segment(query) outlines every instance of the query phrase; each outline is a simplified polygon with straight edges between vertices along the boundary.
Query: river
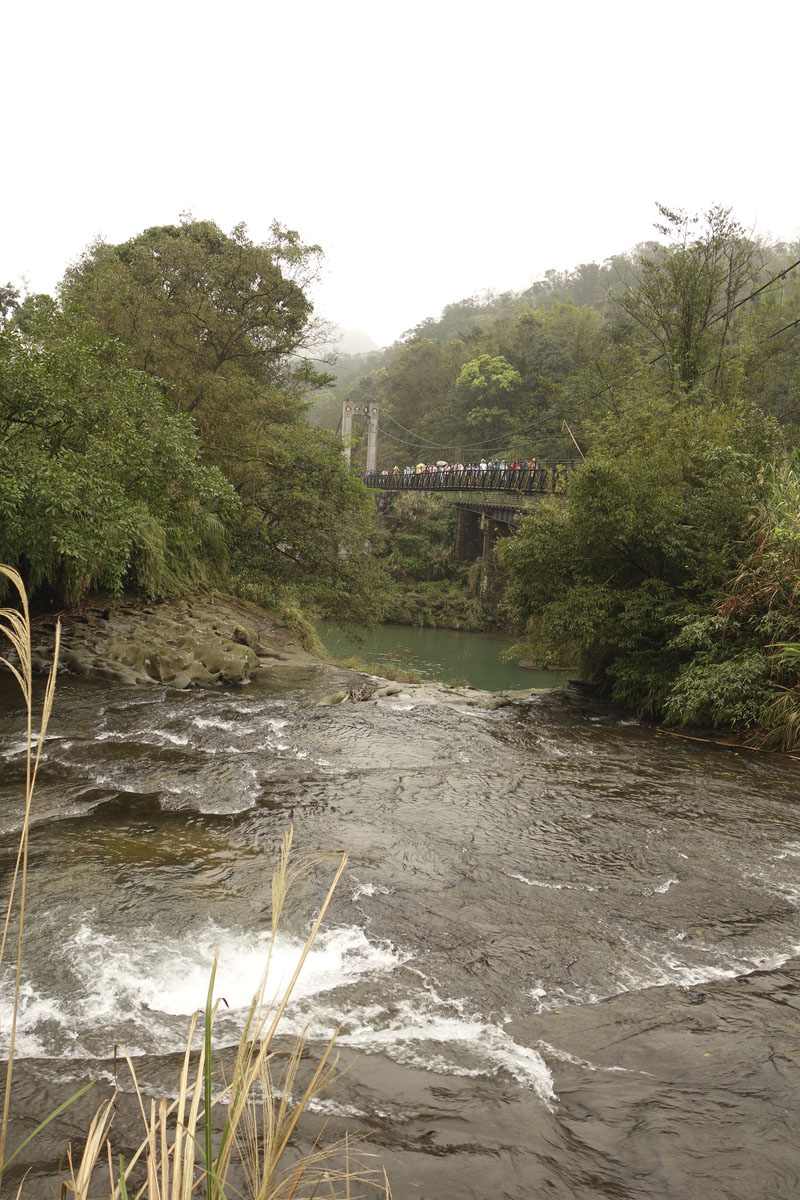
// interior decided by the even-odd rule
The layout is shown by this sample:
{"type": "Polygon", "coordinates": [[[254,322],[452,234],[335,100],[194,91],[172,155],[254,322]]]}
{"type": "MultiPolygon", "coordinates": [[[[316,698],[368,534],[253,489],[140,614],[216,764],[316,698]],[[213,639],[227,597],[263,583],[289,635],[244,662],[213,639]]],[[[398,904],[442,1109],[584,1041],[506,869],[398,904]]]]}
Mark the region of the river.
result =
{"type": "MultiPolygon", "coordinates": [[[[270,910],[270,876],[283,832],[292,823],[299,853],[344,847],[350,862],[289,1014],[290,1029],[310,1026],[313,1051],[336,1026],[347,1072],[330,1093],[325,1111],[333,1134],[348,1128],[386,1168],[395,1200],[666,1197],[715,1199],[796,1196],[800,1177],[800,960],[800,813],[796,762],[667,737],[563,687],[498,710],[418,703],[401,695],[325,708],[315,705],[342,677],[335,667],[281,667],[263,671],[250,687],[189,693],[61,678],[35,802],[19,1060],[11,1145],[82,1079],[109,1080],[115,1041],[135,1055],[148,1095],[171,1085],[190,1014],[203,1005],[214,950],[221,945],[218,991],[227,1001],[218,1034],[231,1045],[261,972],[270,910]]],[[[0,778],[3,878],[10,877],[21,811],[23,717],[7,678],[0,689],[0,778]]],[[[48,1197],[65,1137],[81,1137],[80,1109],[46,1131],[21,1157],[31,1169],[23,1195],[48,1197]]],[[[279,963],[291,961],[326,887],[318,871],[292,893],[279,946],[279,963]]]]}
{"type": "Polygon", "coordinates": [[[470,631],[385,624],[359,632],[338,628],[329,622],[319,621],[317,631],[326,649],[338,659],[347,660],[351,657],[382,672],[403,671],[416,673],[421,680],[436,680],[447,683],[458,682],[491,691],[546,688],[566,683],[575,672],[568,670],[538,670],[520,666],[516,660],[507,658],[517,639],[502,634],[490,633],[476,634],[470,631]]]}

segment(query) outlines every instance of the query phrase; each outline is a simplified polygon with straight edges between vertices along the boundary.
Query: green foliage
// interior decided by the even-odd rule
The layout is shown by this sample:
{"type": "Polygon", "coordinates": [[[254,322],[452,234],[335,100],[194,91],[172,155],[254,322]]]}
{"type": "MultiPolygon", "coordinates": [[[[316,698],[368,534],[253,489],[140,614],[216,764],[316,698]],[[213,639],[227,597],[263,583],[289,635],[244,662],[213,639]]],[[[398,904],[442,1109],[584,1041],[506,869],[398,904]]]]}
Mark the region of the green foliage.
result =
{"type": "Polygon", "coordinates": [[[457,574],[454,561],[454,551],[456,512],[441,495],[420,493],[401,493],[393,497],[385,518],[387,537],[385,548],[392,577],[401,582],[440,580],[453,578],[457,574]]]}
{"type": "Polygon", "coordinates": [[[184,218],[179,225],[154,227],[118,246],[97,241],[65,275],[61,295],[92,313],[107,333],[129,346],[135,365],[167,382],[176,407],[195,414],[206,431],[250,397],[252,382],[286,385],[293,381],[310,382],[305,362],[292,365],[289,358],[310,341],[312,306],[304,290],[315,274],[320,247],[302,245],[296,233],[273,226],[271,243],[253,244],[242,224],[226,235],[212,222],[184,218]]]}
{"type": "Polygon", "coordinates": [[[338,442],[329,433],[300,424],[289,429],[278,427],[266,431],[265,469],[252,479],[241,515],[232,532],[234,573],[240,593],[259,604],[282,605],[294,602],[319,615],[368,623],[381,619],[386,582],[381,564],[375,554],[381,538],[376,528],[374,496],[348,470],[338,442]]]}
{"type": "Polygon", "coordinates": [[[171,410],[150,378],[133,368],[123,347],[103,336],[93,323],[71,311],[60,312],[52,301],[41,300],[27,311],[24,331],[14,322],[0,329],[0,507],[0,558],[22,569],[32,593],[53,602],[73,603],[92,587],[118,592],[127,585],[156,597],[208,576],[208,548],[218,542],[219,517],[236,510],[236,496],[217,469],[204,465],[192,421],[171,410]]]}
{"type": "Polygon", "coordinates": [[[383,519],[385,538],[381,552],[395,586],[386,603],[385,621],[418,626],[473,630],[505,628],[509,619],[504,605],[497,605],[480,594],[480,578],[475,564],[456,564],[455,557],[457,512],[441,494],[412,492],[394,495],[383,519]]]}
{"type": "Polygon", "coordinates": [[[765,708],[774,696],[769,683],[769,661],[765,653],[751,648],[724,660],[713,654],[696,656],[677,671],[664,707],[664,715],[669,722],[709,727],[747,728],[758,723],[765,708]]]}
{"type": "Polygon", "coordinates": [[[756,745],[787,750],[800,748],[800,648],[795,640],[800,623],[800,458],[795,450],[790,458],[776,462],[766,471],[762,493],[751,517],[738,571],[725,590],[719,609],[729,624],[743,630],[749,639],[762,647],[769,666],[770,690],[759,716],[752,739],[756,745]]]}
{"type": "MultiPolygon", "coordinates": [[[[119,246],[95,244],[66,276],[61,293],[89,309],[108,332],[129,346],[137,365],[158,377],[171,404],[194,418],[208,459],[216,463],[235,487],[242,504],[229,529],[234,583],[245,597],[259,603],[290,605],[298,601],[318,612],[341,617],[359,608],[379,617],[383,584],[369,548],[375,537],[374,504],[360,483],[349,474],[335,438],[307,425],[305,392],[328,381],[311,367],[307,348],[322,331],[315,325],[307,289],[317,270],[320,248],[303,245],[296,234],[273,225],[271,242],[255,246],[242,225],[226,235],[212,222],[184,218],[179,225],[153,228],[119,246]]],[[[160,544],[153,540],[151,559],[159,563],[160,544]]]]}
{"type": "MultiPolygon", "coordinates": [[[[503,544],[501,555],[511,574],[509,597],[513,610],[528,623],[531,655],[557,662],[577,655],[585,677],[598,683],[616,701],[643,714],[676,718],[690,682],[680,673],[698,650],[691,648],[689,630],[697,632],[738,564],[741,542],[755,498],[762,488],[763,454],[775,444],[769,422],[744,406],[693,406],[655,392],[598,425],[592,451],[571,486],[566,508],[543,506],[526,519],[519,535],[503,544]],[[677,676],[683,690],[670,702],[677,676]]],[[[691,712],[715,713],[714,724],[730,719],[732,686],[721,677],[712,679],[715,664],[729,656],[707,651],[694,685],[707,697],[692,704],[691,712]]],[[[737,719],[747,720],[753,712],[741,705],[737,719]]]]}
{"type": "Polygon", "coordinates": [[[669,239],[666,246],[640,256],[638,284],[617,297],[619,304],[659,346],[671,383],[689,391],[704,377],[718,396],[725,395],[736,302],[755,285],[761,263],[760,249],[724,207],[714,206],[702,219],[657,206],[663,222],[657,229],[669,239]]]}

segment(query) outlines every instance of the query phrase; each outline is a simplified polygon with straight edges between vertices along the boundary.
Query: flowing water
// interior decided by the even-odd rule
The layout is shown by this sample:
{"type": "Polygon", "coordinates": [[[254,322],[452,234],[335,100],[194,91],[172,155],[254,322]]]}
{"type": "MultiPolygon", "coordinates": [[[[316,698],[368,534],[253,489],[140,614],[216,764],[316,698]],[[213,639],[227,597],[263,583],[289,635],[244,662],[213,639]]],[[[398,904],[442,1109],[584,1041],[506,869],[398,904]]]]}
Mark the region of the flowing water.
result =
{"type": "MultiPolygon", "coordinates": [[[[221,946],[217,992],[226,998],[218,1040],[233,1044],[264,964],[272,866],[284,831],[292,824],[299,853],[345,848],[350,861],[289,1013],[290,1030],[310,1026],[313,1055],[336,1026],[347,1072],[319,1108],[333,1134],[350,1129],[386,1168],[396,1200],[609,1197],[790,1197],[799,1189],[800,981],[800,811],[796,762],[666,737],[563,688],[496,711],[417,703],[405,697],[316,708],[342,675],[323,666],[266,670],[246,689],[178,693],[162,687],[132,689],[62,677],[44,751],[31,834],[28,927],[12,1145],[82,1080],[109,1080],[116,1041],[134,1055],[148,1095],[173,1087],[190,1014],[203,1005],[215,948],[221,946]]],[[[23,718],[9,683],[0,696],[2,872],[7,887],[21,815],[23,718]]],[[[319,867],[291,893],[274,976],[290,969],[332,872],[319,867]]],[[[81,1137],[81,1106],[25,1149],[26,1195],[49,1195],[64,1139],[81,1137]]]]}

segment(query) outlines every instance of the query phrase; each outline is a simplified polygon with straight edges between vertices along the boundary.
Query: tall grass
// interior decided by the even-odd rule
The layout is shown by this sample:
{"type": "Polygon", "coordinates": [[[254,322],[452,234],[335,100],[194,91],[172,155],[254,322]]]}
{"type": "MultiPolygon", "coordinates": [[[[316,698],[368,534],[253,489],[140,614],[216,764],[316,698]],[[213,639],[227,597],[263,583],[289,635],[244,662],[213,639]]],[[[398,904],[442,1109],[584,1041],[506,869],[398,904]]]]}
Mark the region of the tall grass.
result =
{"type": "Polygon", "coordinates": [[[26,709],[26,770],[24,811],[18,848],[0,941],[0,969],[5,961],[12,917],[16,911],[17,927],[16,954],[11,1030],[2,1108],[2,1126],[0,1130],[0,1187],[6,1162],[6,1142],[11,1101],[15,1047],[19,1009],[27,885],[30,814],[39,762],[54,697],[60,639],[60,623],[56,624],[53,666],[47,680],[38,737],[34,740],[33,721],[33,679],[30,630],[30,616],[26,591],[22,579],[15,569],[0,564],[0,574],[8,579],[19,595],[20,608],[0,607],[0,631],[8,640],[16,657],[16,662],[0,654],[0,663],[11,671],[21,690],[26,709]]]}
{"type": "MultiPolygon", "coordinates": [[[[346,865],[346,854],[318,855],[296,863],[292,857],[292,830],[285,834],[272,882],[271,933],[263,975],[244,1022],[230,1071],[225,1073],[214,1050],[214,1026],[221,1001],[214,999],[218,949],[203,1010],[191,1017],[179,1075],[169,1095],[145,1102],[134,1061],[123,1046],[114,1047],[118,1090],[124,1066],[141,1120],[141,1141],[127,1163],[114,1152],[110,1137],[117,1093],[104,1100],[90,1121],[80,1158],[74,1162],[70,1147],[61,1194],[83,1200],[103,1194],[111,1200],[231,1200],[233,1194],[253,1200],[314,1200],[318,1197],[355,1199],[364,1189],[391,1197],[385,1172],[354,1156],[348,1135],[327,1143],[319,1133],[306,1153],[298,1152],[295,1140],[303,1116],[338,1073],[335,1032],[323,1049],[308,1079],[301,1081],[301,1066],[308,1050],[306,1031],[291,1041],[288,1053],[284,1051],[281,1027],[290,999],[346,865]],[[287,986],[270,995],[270,969],[287,894],[301,876],[333,860],[334,875],[287,986]]],[[[11,643],[15,658],[0,657],[20,686],[27,710],[27,761],[24,817],[0,946],[1,967],[14,914],[18,923],[12,1026],[0,1134],[0,1187],[3,1170],[35,1135],[92,1085],[88,1084],[43,1120],[14,1152],[6,1155],[6,1133],[13,1100],[13,1062],[19,1008],[28,859],[28,831],[38,765],[54,697],[60,633],[56,627],[54,664],[47,681],[37,738],[33,726],[33,681],[28,603],[22,579],[14,569],[0,566],[19,594],[19,608],[0,608],[0,630],[11,643]]]]}

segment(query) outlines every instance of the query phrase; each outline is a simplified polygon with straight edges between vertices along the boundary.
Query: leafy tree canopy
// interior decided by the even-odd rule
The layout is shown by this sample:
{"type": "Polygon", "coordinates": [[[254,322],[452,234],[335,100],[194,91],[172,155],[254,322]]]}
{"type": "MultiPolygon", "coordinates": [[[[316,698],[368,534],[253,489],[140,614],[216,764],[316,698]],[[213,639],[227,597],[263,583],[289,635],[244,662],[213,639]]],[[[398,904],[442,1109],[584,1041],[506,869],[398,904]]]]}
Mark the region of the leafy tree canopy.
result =
{"type": "Polygon", "coordinates": [[[172,405],[195,421],[207,458],[216,463],[234,485],[241,500],[241,514],[230,531],[234,572],[253,600],[279,603],[281,590],[302,594],[303,602],[341,616],[343,589],[350,589],[353,600],[371,598],[370,611],[379,611],[377,574],[364,551],[374,528],[374,502],[360,483],[351,479],[338,442],[328,433],[308,428],[305,392],[326,382],[309,359],[311,343],[327,334],[314,320],[308,289],[318,269],[320,247],[303,245],[297,234],[274,225],[270,242],[256,246],[241,224],[225,235],[214,223],[184,218],[179,225],[153,228],[118,246],[96,243],[66,275],[61,296],[91,312],[106,332],[128,346],[136,365],[156,379],[172,405]]]}
{"type": "Polygon", "coordinates": [[[679,639],[680,631],[711,612],[736,569],[750,513],[762,490],[764,464],[777,450],[776,434],[769,420],[747,406],[696,408],[654,391],[620,415],[604,420],[584,466],[572,481],[566,507],[539,507],[524,523],[518,536],[505,542],[501,553],[511,573],[510,601],[515,612],[528,623],[530,651],[551,661],[578,661],[584,677],[600,684],[616,700],[641,713],[662,714],[677,670],[691,656],[679,639]]]}
{"type": "Polygon", "coordinates": [[[31,593],[58,602],[73,602],[91,587],[118,591],[126,585],[157,597],[191,581],[206,578],[210,550],[221,556],[221,522],[239,507],[235,492],[217,469],[204,464],[193,422],[168,406],[151,377],[132,367],[124,347],[104,336],[94,323],[70,309],[62,311],[47,297],[25,304],[23,325],[12,319],[0,328],[0,559],[23,570],[31,593]]]}
{"type": "Polygon", "coordinates": [[[215,223],[184,218],[179,225],[154,227],[118,246],[95,242],[65,276],[61,290],[62,298],[81,306],[95,318],[107,334],[129,346],[135,365],[166,382],[173,403],[182,411],[193,413],[210,444],[220,424],[236,420],[239,410],[250,407],[257,387],[297,392],[325,380],[316,374],[305,352],[318,333],[305,289],[317,272],[320,248],[302,245],[297,234],[274,225],[270,243],[254,244],[241,224],[225,235],[215,223]]]}

